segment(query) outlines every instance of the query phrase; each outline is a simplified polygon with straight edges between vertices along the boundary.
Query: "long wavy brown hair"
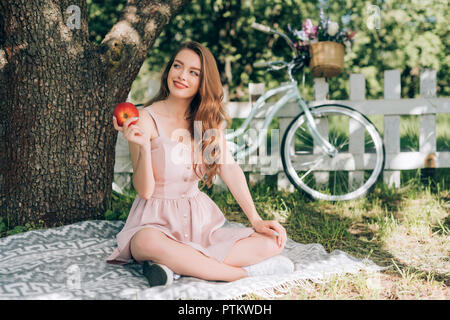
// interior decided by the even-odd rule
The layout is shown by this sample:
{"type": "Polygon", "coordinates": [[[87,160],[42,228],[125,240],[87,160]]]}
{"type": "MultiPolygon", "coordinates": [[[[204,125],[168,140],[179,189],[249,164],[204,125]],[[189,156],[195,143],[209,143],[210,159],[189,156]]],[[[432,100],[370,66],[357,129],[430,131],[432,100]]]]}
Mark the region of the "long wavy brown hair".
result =
{"type": "MultiPolygon", "coordinates": [[[[225,129],[231,125],[231,119],[226,112],[223,102],[224,94],[216,61],[210,50],[198,42],[192,41],[188,41],[181,44],[172,56],[166,66],[161,76],[161,82],[160,89],[154,98],[144,104],[144,108],[158,101],[164,100],[170,95],[167,82],[169,72],[176,56],[182,49],[189,49],[195,52],[200,58],[201,62],[201,66],[199,90],[191,102],[186,117],[190,122],[189,131],[194,138],[194,121],[201,121],[201,133],[202,139],[194,139],[195,146],[195,150],[201,151],[201,164],[204,164],[204,171],[200,168],[195,156],[193,163],[194,172],[202,180],[201,190],[206,184],[209,189],[213,184],[220,169],[217,163],[222,157],[221,142],[214,138],[219,136],[213,133],[223,128],[223,122],[226,122],[225,129]],[[205,151],[207,149],[213,152],[205,151]]],[[[197,133],[199,129],[197,126],[197,133]]]]}

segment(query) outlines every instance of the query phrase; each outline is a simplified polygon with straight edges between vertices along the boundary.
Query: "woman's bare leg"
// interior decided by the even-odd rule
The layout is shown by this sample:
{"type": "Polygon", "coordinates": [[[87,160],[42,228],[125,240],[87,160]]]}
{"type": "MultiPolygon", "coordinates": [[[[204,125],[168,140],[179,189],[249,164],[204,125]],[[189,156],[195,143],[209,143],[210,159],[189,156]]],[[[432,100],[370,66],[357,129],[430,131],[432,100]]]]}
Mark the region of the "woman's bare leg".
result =
{"type": "Polygon", "coordinates": [[[252,265],[279,254],[283,251],[283,247],[279,247],[277,243],[277,238],[274,236],[269,236],[255,232],[250,236],[236,242],[227,255],[223,262],[229,265],[239,267],[252,265]]]}
{"type": "Polygon", "coordinates": [[[165,265],[177,274],[196,277],[204,280],[231,281],[237,280],[248,276],[247,272],[242,268],[228,265],[206,256],[199,251],[190,246],[176,241],[168,237],[162,232],[158,230],[150,228],[145,228],[138,231],[131,240],[130,247],[133,258],[138,261],[143,261],[148,260],[165,265]]]}

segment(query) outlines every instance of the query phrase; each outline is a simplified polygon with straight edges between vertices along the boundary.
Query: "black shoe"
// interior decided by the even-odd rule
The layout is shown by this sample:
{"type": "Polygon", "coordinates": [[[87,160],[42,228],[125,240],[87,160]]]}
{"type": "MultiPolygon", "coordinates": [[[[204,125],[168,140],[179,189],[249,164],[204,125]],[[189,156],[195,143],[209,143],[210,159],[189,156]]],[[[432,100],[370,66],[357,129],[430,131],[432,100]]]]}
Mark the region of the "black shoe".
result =
{"type": "Polygon", "coordinates": [[[173,271],[166,266],[161,264],[157,264],[150,261],[144,261],[143,266],[143,274],[147,279],[150,287],[157,286],[165,285],[169,285],[173,283],[174,277],[173,271]]]}

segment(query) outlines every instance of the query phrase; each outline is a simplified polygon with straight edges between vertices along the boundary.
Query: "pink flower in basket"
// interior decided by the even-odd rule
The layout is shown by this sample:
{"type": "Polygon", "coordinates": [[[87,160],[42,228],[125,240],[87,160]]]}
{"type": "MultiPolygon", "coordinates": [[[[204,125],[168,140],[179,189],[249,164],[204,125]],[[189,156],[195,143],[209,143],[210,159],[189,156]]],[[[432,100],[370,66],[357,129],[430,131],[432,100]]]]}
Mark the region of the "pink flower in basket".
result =
{"type": "Polygon", "coordinates": [[[306,19],[303,24],[302,26],[302,30],[305,32],[307,37],[312,39],[317,38],[318,28],[318,26],[313,26],[313,25],[310,19],[306,19]]]}

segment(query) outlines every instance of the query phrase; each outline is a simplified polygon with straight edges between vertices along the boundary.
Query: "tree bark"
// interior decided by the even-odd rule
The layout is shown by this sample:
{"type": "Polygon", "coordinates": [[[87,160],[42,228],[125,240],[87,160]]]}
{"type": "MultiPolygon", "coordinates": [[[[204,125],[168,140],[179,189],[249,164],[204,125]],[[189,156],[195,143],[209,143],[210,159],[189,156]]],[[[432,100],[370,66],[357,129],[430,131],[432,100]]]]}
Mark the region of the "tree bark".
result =
{"type": "Polygon", "coordinates": [[[87,10],[85,0],[34,0],[0,0],[0,215],[11,227],[28,223],[34,226],[50,227],[90,219],[102,219],[110,203],[117,133],[112,126],[112,112],[115,105],[126,100],[131,85],[155,40],[165,25],[190,1],[158,1],[142,0],[128,1],[121,17],[99,46],[88,41],[87,10]],[[74,12],[67,11],[68,7],[75,5],[80,9],[80,29],[73,25],[74,12]]]}

